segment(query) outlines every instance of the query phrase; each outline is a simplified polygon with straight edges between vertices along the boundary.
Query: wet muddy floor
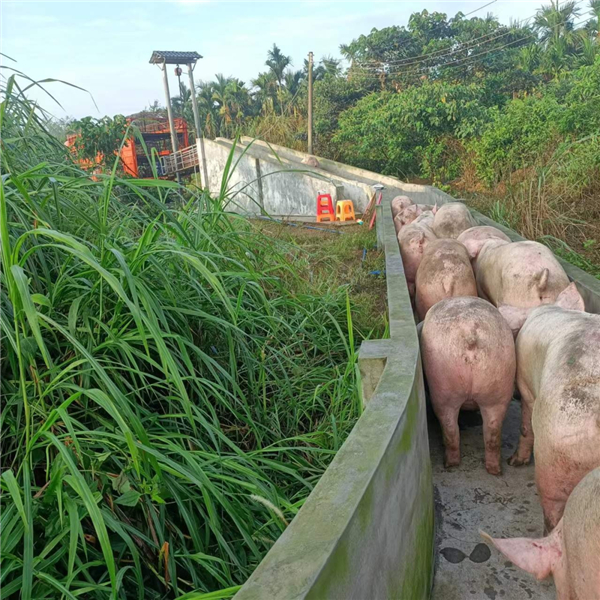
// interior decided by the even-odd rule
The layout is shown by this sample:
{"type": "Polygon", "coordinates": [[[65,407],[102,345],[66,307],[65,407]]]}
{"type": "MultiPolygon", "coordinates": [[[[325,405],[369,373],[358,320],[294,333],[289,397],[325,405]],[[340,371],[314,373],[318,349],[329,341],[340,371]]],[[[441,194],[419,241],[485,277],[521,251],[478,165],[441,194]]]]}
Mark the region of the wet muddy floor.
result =
{"type": "Polygon", "coordinates": [[[500,553],[484,544],[479,534],[480,528],[495,537],[541,537],[543,532],[543,518],[535,486],[533,465],[518,468],[507,466],[506,461],[517,445],[520,423],[520,402],[513,400],[503,427],[502,446],[503,474],[498,477],[487,474],[484,465],[484,450],[481,418],[478,412],[462,412],[459,420],[461,439],[461,466],[446,470],[443,465],[443,448],[440,427],[429,406],[428,421],[436,510],[436,570],[432,600],[554,600],[555,594],[552,579],[540,582],[530,575],[512,565],[500,553]]]}

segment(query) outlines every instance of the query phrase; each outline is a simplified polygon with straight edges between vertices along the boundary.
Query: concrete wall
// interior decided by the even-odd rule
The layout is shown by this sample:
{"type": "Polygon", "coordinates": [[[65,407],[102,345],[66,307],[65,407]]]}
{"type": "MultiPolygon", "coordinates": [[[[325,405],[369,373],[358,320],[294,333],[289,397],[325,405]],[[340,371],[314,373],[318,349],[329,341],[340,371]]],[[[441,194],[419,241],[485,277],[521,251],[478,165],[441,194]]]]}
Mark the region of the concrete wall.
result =
{"type": "Polygon", "coordinates": [[[427,432],[425,398],[417,335],[389,205],[390,195],[385,196],[384,236],[391,339],[364,342],[359,357],[366,409],[344,444],[298,514],[235,598],[239,600],[352,600],[402,599],[423,600],[429,597],[433,573],[434,506],[427,432]]]}
{"type": "MultiPolygon", "coordinates": [[[[379,182],[387,188],[396,190],[397,194],[404,194],[408,196],[416,203],[429,204],[442,203],[455,200],[435,187],[402,182],[397,178],[380,174],[321,157],[316,157],[319,162],[322,171],[336,177],[342,177],[371,185],[379,182]]],[[[305,153],[274,144],[268,144],[262,141],[247,137],[242,137],[241,141],[244,145],[251,143],[255,147],[261,147],[270,151],[280,157],[297,163],[309,155],[305,153]]]]}
{"type": "Polygon", "coordinates": [[[233,158],[229,167],[228,179],[225,186],[230,203],[229,209],[248,214],[259,214],[264,213],[274,216],[314,217],[316,213],[316,198],[319,193],[329,193],[334,201],[340,199],[352,199],[357,211],[364,210],[372,193],[370,186],[364,183],[341,177],[332,177],[331,173],[299,164],[284,157],[278,157],[267,148],[250,144],[238,144],[235,148],[232,141],[221,138],[215,140],[204,140],[204,144],[208,175],[208,187],[213,194],[220,191],[230,155],[233,150],[233,158]]]}

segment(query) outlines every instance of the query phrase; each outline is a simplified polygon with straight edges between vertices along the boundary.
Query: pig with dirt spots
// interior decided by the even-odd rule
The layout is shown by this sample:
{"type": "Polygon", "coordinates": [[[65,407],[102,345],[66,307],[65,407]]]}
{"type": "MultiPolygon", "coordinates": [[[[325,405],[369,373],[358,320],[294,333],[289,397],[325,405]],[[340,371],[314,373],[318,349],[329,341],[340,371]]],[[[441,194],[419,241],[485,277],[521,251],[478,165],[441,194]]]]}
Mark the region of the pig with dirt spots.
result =
{"type": "Polygon", "coordinates": [[[558,297],[555,304],[528,309],[500,306],[500,311],[514,331],[520,330],[516,339],[517,369],[516,382],[522,398],[522,426],[518,448],[508,463],[516,466],[528,464],[533,450],[535,454],[535,477],[547,530],[552,529],[559,522],[569,495],[581,479],[591,470],[600,466],[600,315],[583,312],[584,304],[575,284],[571,283],[558,297]]]}
{"type": "Polygon", "coordinates": [[[428,243],[437,239],[437,238],[431,226],[433,222],[433,214],[430,210],[422,214],[414,221],[408,225],[402,228],[398,234],[398,239],[404,268],[405,276],[411,298],[414,298],[415,290],[415,282],[416,274],[422,259],[424,250],[428,243]]]}
{"type": "Polygon", "coordinates": [[[424,212],[431,211],[435,214],[437,210],[437,206],[422,204],[412,204],[407,207],[398,213],[394,219],[397,234],[405,225],[410,224],[424,212]]]}
{"type": "Polygon", "coordinates": [[[457,240],[465,245],[472,261],[477,258],[478,255],[485,242],[491,239],[502,240],[506,242],[511,242],[510,238],[500,230],[491,226],[475,226],[463,231],[457,238],[457,240]]]}
{"type": "Polygon", "coordinates": [[[394,198],[391,203],[392,216],[394,218],[407,207],[412,205],[413,203],[408,196],[403,195],[399,195],[394,198]]]}
{"type": "Polygon", "coordinates": [[[446,467],[460,465],[460,439],[458,423],[458,414],[461,409],[481,409],[485,446],[485,465],[488,472],[494,475],[501,474],[501,428],[512,396],[516,365],[514,342],[510,329],[498,310],[485,300],[473,297],[456,297],[442,300],[430,309],[422,325],[420,339],[423,364],[429,388],[433,409],[442,427],[446,467]]]}
{"type": "Polygon", "coordinates": [[[590,472],[580,481],[571,494],[566,504],[564,515],[550,535],[541,539],[522,538],[504,539],[494,539],[482,532],[484,540],[495,547],[518,567],[532,574],[539,580],[553,575],[557,593],[557,600],[600,600],[600,467],[590,472]]]}
{"type": "Polygon", "coordinates": [[[569,285],[569,280],[564,270],[550,249],[539,243],[531,241],[510,242],[500,239],[490,239],[483,244],[474,263],[477,285],[480,296],[491,301],[496,307],[503,304],[521,308],[528,308],[553,303],[561,292],[569,285]]]}
{"type": "Polygon", "coordinates": [[[453,202],[442,205],[436,212],[434,223],[434,231],[439,238],[445,238],[456,239],[461,233],[470,228],[475,226],[476,222],[468,209],[463,203],[457,202],[453,202]]]}
{"type": "Polygon", "coordinates": [[[424,249],[423,256],[418,268],[415,280],[415,302],[419,320],[423,320],[429,309],[444,298],[462,296],[477,296],[477,289],[473,272],[467,251],[463,244],[455,240],[447,239],[438,239],[428,243],[424,249]]]}

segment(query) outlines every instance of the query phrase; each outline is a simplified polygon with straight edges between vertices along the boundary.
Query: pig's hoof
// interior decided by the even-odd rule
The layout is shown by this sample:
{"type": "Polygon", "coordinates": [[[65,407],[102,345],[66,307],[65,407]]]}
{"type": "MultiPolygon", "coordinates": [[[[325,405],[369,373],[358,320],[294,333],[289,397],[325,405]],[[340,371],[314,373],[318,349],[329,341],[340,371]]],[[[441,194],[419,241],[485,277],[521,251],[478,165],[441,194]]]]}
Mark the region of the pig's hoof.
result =
{"type": "Polygon", "coordinates": [[[460,460],[445,460],[444,463],[445,468],[451,468],[460,466],[460,460]]]}
{"type": "Polygon", "coordinates": [[[501,475],[502,471],[500,465],[496,465],[490,466],[486,465],[486,471],[490,474],[496,476],[497,476],[501,475]]]}
{"type": "Polygon", "coordinates": [[[507,462],[511,466],[517,467],[529,464],[530,460],[530,458],[523,459],[521,458],[516,454],[515,454],[509,458],[507,462]]]}

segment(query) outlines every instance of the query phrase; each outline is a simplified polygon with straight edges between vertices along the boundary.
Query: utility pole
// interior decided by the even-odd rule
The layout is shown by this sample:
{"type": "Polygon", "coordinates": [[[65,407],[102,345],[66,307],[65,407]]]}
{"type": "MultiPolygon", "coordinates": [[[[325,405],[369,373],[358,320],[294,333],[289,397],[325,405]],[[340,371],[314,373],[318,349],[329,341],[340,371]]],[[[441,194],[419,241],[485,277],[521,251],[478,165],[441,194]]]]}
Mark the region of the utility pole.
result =
{"type": "Polygon", "coordinates": [[[190,90],[191,90],[192,103],[197,140],[200,146],[200,159],[202,170],[201,169],[202,176],[201,176],[203,188],[208,188],[208,177],[207,168],[204,145],[204,137],[203,132],[200,127],[200,120],[194,81],[193,74],[194,63],[188,63],[188,70],[190,90]]]}
{"type": "Polygon", "coordinates": [[[308,154],[313,154],[313,142],[312,138],[313,128],[313,112],[312,114],[313,106],[313,52],[309,52],[308,57],[308,124],[307,147],[308,154]]]}
{"type": "MultiPolygon", "coordinates": [[[[175,128],[171,106],[169,87],[166,65],[166,61],[163,61],[162,65],[164,89],[166,100],[166,105],[168,118],[171,137],[173,154],[177,152],[178,148],[177,135],[175,128]]],[[[180,184],[180,176],[177,170],[177,180],[180,184]]]]}

